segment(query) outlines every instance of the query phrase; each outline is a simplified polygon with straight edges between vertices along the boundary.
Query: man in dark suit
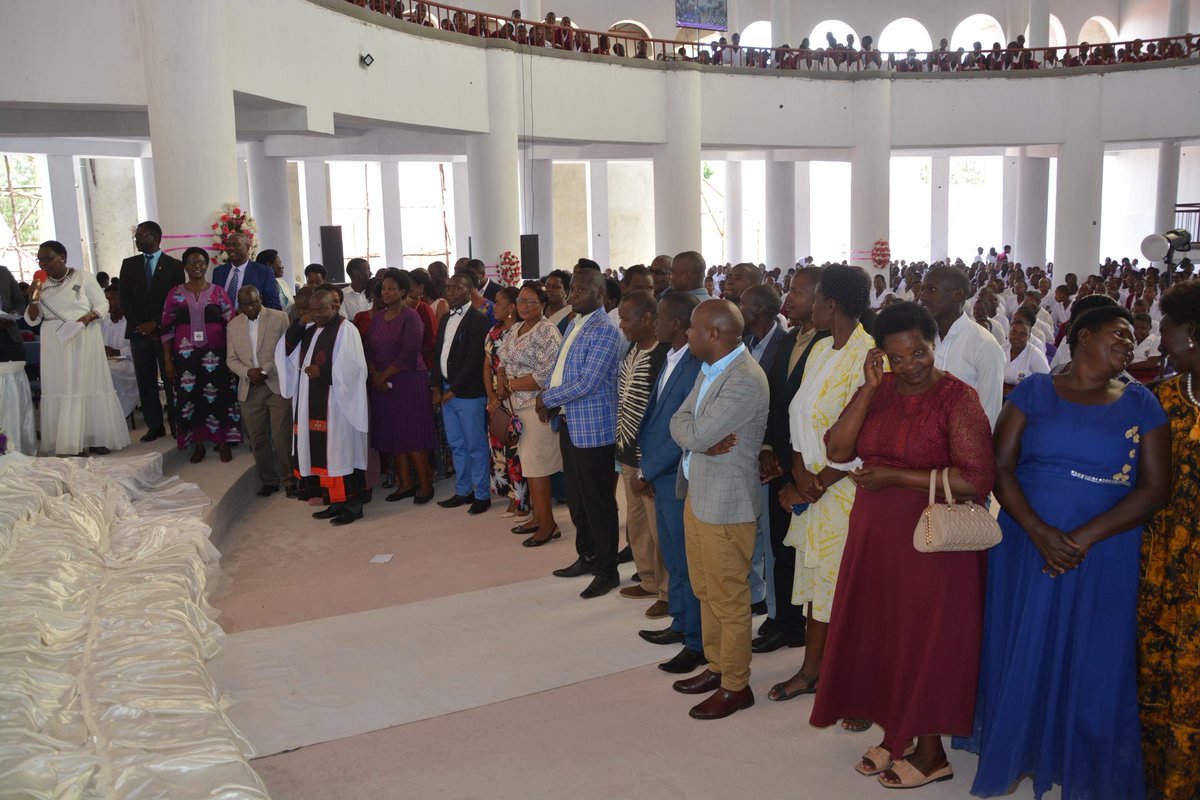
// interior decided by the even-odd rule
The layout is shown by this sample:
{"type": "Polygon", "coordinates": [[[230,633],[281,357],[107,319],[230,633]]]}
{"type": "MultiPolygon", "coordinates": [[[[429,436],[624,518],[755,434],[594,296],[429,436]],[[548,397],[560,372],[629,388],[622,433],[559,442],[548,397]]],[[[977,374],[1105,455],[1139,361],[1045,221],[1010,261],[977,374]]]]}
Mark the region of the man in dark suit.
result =
{"type": "Polygon", "coordinates": [[[700,607],[690,583],[684,542],[683,503],[676,495],[677,472],[682,452],[670,434],[670,420],[694,386],[702,364],[689,352],[687,336],[692,312],[699,304],[698,298],[683,292],[668,292],[658,304],[655,326],[656,339],[669,345],[670,349],[651,394],[640,428],[639,441],[642,457],[635,485],[637,491],[654,497],[659,545],[668,576],[668,602],[672,623],[668,628],[658,631],[642,630],[639,635],[651,643],[668,645],[681,643],[685,646],[676,656],[658,667],[664,671],[679,674],[691,672],[705,664],[701,634],[700,607]]]}
{"type": "Polygon", "coordinates": [[[769,480],[767,510],[771,546],[774,562],[771,574],[774,599],[772,614],[759,629],[759,634],[752,642],[752,651],[758,653],[770,652],[783,647],[799,647],[805,644],[806,623],[803,607],[791,604],[795,572],[795,552],[783,542],[791,523],[790,501],[784,506],[794,489],[791,474],[792,452],[788,408],[800,385],[812,344],[830,334],[816,331],[812,323],[813,294],[820,277],[821,268],[809,266],[797,271],[791,280],[786,313],[794,328],[782,338],[773,358],[763,363],[771,389],[770,411],[760,459],[760,476],[769,480]]]}
{"type": "Polygon", "coordinates": [[[234,233],[227,237],[226,242],[228,261],[214,269],[211,282],[222,287],[235,302],[239,288],[248,285],[253,285],[259,290],[262,306],[282,311],[277,283],[272,269],[249,259],[250,246],[248,238],[243,233],[234,233]]]}
{"type": "MultiPolygon", "coordinates": [[[[158,389],[159,375],[164,374],[162,345],[159,336],[159,326],[167,296],[174,287],[184,282],[185,278],[182,262],[161,251],[162,229],[155,221],[144,221],[135,228],[134,241],[139,253],[123,260],[119,275],[119,296],[126,320],[126,331],[138,386],[139,402],[148,430],[141,438],[141,442],[150,442],[165,435],[163,408],[158,389]]],[[[168,421],[174,437],[174,401],[171,381],[163,381],[168,421]]]]}
{"type": "Polygon", "coordinates": [[[486,300],[494,303],[497,295],[503,287],[499,284],[490,280],[486,273],[486,266],[480,259],[469,259],[460,267],[456,264],[456,272],[464,269],[470,271],[475,277],[475,285],[486,300]]]}
{"type": "Polygon", "coordinates": [[[486,396],[483,380],[484,341],[490,325],[486,316],[471,305],[472,281],[468,275],[454,274],[447,285],[446,298],[451,310],[441,319],[435,348],[433,401],[442,407],[444,423],[455,469],[455,495],[437,504],[445,509],[470,504],[469,514],[485,513],[490,507],[490,455],[485,418],[486,396]]]}

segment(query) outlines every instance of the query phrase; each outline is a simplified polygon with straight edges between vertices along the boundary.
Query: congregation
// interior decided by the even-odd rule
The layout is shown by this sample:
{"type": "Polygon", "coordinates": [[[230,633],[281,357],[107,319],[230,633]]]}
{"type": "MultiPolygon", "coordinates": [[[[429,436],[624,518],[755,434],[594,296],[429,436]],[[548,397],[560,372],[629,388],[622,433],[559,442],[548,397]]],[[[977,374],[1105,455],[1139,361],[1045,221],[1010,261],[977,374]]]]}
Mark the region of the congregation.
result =
{"type": "Polygon", "coordinates": [[[339,527],[360,520],[375,488],[392,490],[383,501],[429,504],[443,478],[454,487],[437,505],[483,516],[497,497],[526,548],[560,540],[554,500],[564,498],[574,532],[575,558],[554,575],[590,578],[580,597],[597,598],[620,587],[619,562],[633,560],[637,579],[619,594],[650,602],[645,615],[670,624],[638,632],[647,642],[681,648],[659,668],[681,676],[673,690],[702,697],[690,716],[715,720],[753,706],[752,654],[804,647],[794,676],[769,688],[770,702],[814,694],[812,725],[884,730],[853,768],[889,788],[915,787],[954,776],[942,737],[981,758],[972,793],[996,797],[1031,775],[1037,795],[1060,783],[1064,796],[1191,797],[1199,784],[1193,674],[1200,633],[1195,627],[1197,414],[1193,383],[1200,374],[1200,285],[1187,258],[1170,271],[1110,257],[1089,277],[1015,262],[1008,246],[952,262],[895,262],[874,273],[843,263],[709,266],[697,251],[658,256],[647,264],[607,270],[589,259],[516,286],[502,286],[475,258],[408,271],[349,261],[346,286],[329,283],[326,267],[310,264],[297,288],[274,250],[251,256],[245,236],[230,236],[227,263],[213,268],[201,247],[170,256],[156,222],[137,225],[132,255],[104,290],[56,241],[38,248],[44,276],[26,290],[3,280],[5,307],[41,329],[41,449],[66,456],[128,445],[125,407],[140,405],[150,442],[167,432],[199,462],[210,444],[224,461],[246,436],[265,498],[277,492],[325,506],[311,515],[339,527]],[[998,504],[1002,541],[989,551],[918,552],[911,537],[935,499],[998,504]],[[622,549],[617,492],[624,494],[627,545],[622,549]]]}

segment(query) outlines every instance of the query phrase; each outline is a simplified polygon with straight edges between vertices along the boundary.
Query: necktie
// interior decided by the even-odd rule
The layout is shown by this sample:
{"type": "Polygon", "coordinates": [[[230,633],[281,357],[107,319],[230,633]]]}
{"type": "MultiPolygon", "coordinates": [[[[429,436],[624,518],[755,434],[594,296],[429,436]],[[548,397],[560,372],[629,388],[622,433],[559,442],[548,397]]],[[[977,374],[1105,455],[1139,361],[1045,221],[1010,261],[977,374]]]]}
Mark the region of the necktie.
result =
{"type": "Polygon", "coordinates": [[[153,271],[153,258],[152,254],[145,254],[145,267],[147,282],[147,287],[149,287],[152,281],[153,271]]]}
{"type": "Polygon", "coordinates": [[[236,303],[237,294],[239,289],[239,267],[231,267],[232,271],[232,274],[230,279],[228,293],[230,298],[236,303]]]}

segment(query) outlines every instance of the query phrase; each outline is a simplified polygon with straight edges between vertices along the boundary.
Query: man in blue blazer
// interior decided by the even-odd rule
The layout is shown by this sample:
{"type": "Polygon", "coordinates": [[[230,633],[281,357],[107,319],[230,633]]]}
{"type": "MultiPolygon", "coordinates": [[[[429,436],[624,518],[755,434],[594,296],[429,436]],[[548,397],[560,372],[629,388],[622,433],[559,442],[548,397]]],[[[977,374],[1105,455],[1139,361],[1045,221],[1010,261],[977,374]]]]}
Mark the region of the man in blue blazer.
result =
{"type": "Polygon", "coordinates": [[[691,672],[705,664],[701,634],[700,606],[690,584],[684,541],[684,503],[676,495],[677,470],[683,453],[670,434],[670,419],[691,392],[701,369],[701,362],[689,352],[687,336],[692,312],[700,301],[688,292],[668,292],[658,304],[655,335],[671,347],[647,406],[640,429],[639,441],[642,457],[635,489],[654,497],[659,543],[668,574],[668,604],[673,623],[662,631],[642,630],[639,635],[649,642],[666,645],[683,643],[684,647],[676,656],[658,667],[665,671],[678,674],[691,672]]]}
{"type": "Polygon", "coordinates": [[[263,306],[282,311],[277,283],[272,269],[249,259],[250,246],[247,237],[241,233],[234,233],[226,239],[228,262],[213,269],[212,283],[221,286],[230,296],[236,306],[237,293],[243,286],[252,285],[258,289],[263,306]]]}

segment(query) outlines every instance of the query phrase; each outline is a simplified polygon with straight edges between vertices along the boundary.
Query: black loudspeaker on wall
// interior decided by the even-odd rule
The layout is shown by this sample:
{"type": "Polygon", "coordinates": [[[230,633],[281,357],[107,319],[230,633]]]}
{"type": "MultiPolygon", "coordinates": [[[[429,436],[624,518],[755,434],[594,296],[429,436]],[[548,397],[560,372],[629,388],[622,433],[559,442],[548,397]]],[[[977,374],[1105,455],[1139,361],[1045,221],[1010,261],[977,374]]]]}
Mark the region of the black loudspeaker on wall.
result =
{"type": "Polygon", "coordinates": [[[321,254],[320,263],[327,269],[327,281],[340,283],[345,281],[345,264],[343,248],[342,230],[341,226],[334,225],[320,226],[321,254]]]}
{"type": "Polygon", "coordinates": [[[522,268],[522,277],[526,279],[536,279],[540,277],[539,242],[539,234],[522,234],[520,238],[520,244],[522,268]]]}

